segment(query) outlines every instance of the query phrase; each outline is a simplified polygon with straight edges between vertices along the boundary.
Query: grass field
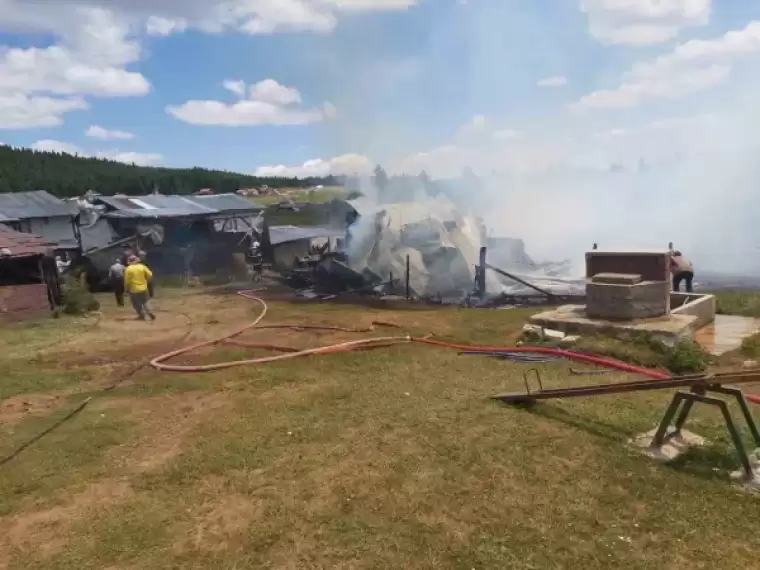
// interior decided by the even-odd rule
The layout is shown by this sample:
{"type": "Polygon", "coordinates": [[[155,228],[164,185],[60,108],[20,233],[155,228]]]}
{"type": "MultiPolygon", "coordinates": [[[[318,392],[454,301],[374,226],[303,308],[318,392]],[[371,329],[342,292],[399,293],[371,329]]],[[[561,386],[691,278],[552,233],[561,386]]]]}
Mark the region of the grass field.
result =
{"type": "MultiPolygon", "coordinates": [[[[93,400],[82,411],[0,467],[0,568],[51,569],[387,569],[710,569],[758,568],[757,498],[729,484],[727,472],[738,465],[717,415],[697,408],[690,428],[715,443],[671,465],[658,464],[629,451],[624,441],[656,424],[671,394],[654,393],[552,402],[529,411],[505,407],[487,398],[498,391],[522,390],[525,365],[459,355],[455,352],[414,345],[199,374],[160,373],[139,364],[160,353],[232,331],[257,315],[256,305],[242,297],[164,290],[156,301],[159,317],[155,323],[138,322],[103,296],[103,315],[45,321],[35,326],[0,328],[2,379],[0,386],[0,452],[4,457],[72,411],[88,396],[93,400]]],[[[430,309],[372,310],[348,306],[271,303],[267,322],[319,323],[358,327],[380,320],[397,324],[413,335],[432,332],[459,342],[513,344],[528,312],[521,310],[430,309]]],[[[364,335],[264,331],[244,336],[301,347],[327,344],[364,335]]],[[[568,363],[540,365],[546,388],[583,381],[567,374],[568,363]]],[[[221,346],[200,352],[192,361],[208,363],[251,355],[245,348],[221,346]]]]}

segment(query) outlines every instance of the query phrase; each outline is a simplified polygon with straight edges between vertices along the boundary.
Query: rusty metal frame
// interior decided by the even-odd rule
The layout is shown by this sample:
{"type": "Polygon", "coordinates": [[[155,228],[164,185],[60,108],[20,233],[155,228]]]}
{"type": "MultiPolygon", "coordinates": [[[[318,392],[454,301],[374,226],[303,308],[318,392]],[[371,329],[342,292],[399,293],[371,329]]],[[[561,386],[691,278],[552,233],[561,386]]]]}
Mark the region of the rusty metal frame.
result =
{"type": "Polygon", "coordinates": [[[727,401],[723,399],[707,396],[708,392],[731,396],[736,400],[748,426],[756,447],[760,447],[760,431],[745,397],[742,391],[738,389],[719,386],[694,386],[689,392],[679,391],[675,394],[662,419],[652,440],[651,446],[654,450],[661,448],[669,439],[681,435],[684,426],[695,403],[702,403],[715,406],[720,410],[739,459],[746,478],[750,480],[754,478],[755,473],[738,427],[732,416],[727,401]]]}

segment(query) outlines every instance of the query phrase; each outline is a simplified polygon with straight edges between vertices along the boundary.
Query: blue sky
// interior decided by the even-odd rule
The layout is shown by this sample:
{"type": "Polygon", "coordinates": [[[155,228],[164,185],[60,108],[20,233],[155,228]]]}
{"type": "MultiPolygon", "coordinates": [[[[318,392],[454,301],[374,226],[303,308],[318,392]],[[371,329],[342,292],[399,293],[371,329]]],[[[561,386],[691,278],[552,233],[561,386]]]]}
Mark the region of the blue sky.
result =
{"type": "Polygon", "coordinates": [[[614,0],[265,0],[7,0],[0,4],[0,42],[8,48],[0,57],[0,140],[6,144],[70,151],[147,164],[208,167],[260,173],[319,174],[365,171],[379,160],[395,171],[428,171],[445,177],[470,164],[479,171],[540,170],[563,164],[604,167],[610,163],[668,160],[674,143],[704,127],[702,120],[723,109],[740,88],[753,87],[751,60],[760,52],[760,33],[747,25],[760,17],[760,5],[746,0],[641,0],[624,3],[614,0]],[[223,85],[244,82],[238,95],[223,85]],[[733,29],[739,35],[731,44],[724,36],[733,29]],[[650,66],[637,76],[633,66],[650,66]],[[651,123],[656,134],[643,139],[651,123]],[[695,38],[705,43],[687,48],[695,38]]]}

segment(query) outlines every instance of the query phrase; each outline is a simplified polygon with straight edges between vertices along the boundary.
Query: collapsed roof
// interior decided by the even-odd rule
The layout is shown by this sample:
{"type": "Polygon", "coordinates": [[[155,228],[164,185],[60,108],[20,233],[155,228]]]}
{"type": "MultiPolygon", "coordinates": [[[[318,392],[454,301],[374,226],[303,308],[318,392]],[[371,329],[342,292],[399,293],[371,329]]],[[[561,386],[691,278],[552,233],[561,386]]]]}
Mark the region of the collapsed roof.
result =
{"type": "MultiPolygon", "coordinates": [[[[409,283],[412,294],[423,297],[460,297],[473,291],[481,246],[487,247],[489,263],[509,271],[530,282],[537,281],[544,290],[556,293],[574,292],[579,287],[575,280],[561,279],[568,274],[569,267],[563,263],[536,263],[526,254],[523,240],[507,238],[487,238],[485,226],[480,218],[464,213],[445,197],[439,196],[434,198],[427,197],[413,202],[378,204],[362,199],[349,202],[359,215],[358,221],[349,228],[349,241],[346,251],[351,269],[361,273],[371,273],[378,281],[389,278],[400,279],[406,274],[407,257],[409,261],[409,283]]],[[[525,286],[489,270],[486,274],[486,289],[493,294],[534,292],[525,286]]]]}
{"type": "Polygon", "coordinates": [[[408,256],[410,266],[409,281],[411,292],[419,296],[457,296],[472,290],[480,247],[485,244],[484,228],[477,218],[460,214],[452,203],[443,197],[436,197],[417,202],[374,205],[359,201],[351,203],[360,215],[359,220],[351,227],[348,251],[349,266],[356,271],[368,271],[379,277],[393,276],[398,279],[405,274],[406,261],[408,256]]]}

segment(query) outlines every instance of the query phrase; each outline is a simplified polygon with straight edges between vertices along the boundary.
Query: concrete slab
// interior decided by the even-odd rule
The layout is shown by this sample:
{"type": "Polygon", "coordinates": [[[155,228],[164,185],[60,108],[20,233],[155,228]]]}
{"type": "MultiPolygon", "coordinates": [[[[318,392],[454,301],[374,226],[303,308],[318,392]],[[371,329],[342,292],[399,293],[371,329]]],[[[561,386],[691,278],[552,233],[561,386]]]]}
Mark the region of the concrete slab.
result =
{"type": "Polygon", "coordinates": [[[640,274],[605,273],[600,273],[593,276],[592,281],[593,283],[606,284],[612,284],[633,285],[643,282],[640,274]]]}
{"type": "Polygon", "coordinates": [[[693,331],[692,326],[697,321],[697,317],[690,315],[668,315],[661,317],[628,321],[611,321],[587,318],[585,305],[565,305],[554,310],[542,312],[532,316],[529,320],[531,324],[562,331],[568,334],[602,334],[620,338],[653,337],[658,338],[666,342],[673,342],[683,338],[691,338],[693,331]]]}
{"type": "Polygon", "coordinates": [[[718,356],[740,348],[742,341],[746,338],[760,332],[760,320],[748,317],[724,315],[716,315],[713,323],[698,330],[695,335],[695,339],[705,350],[714,355],[718,356]]]}
{"type": "Polygon", "coordinates": [[[665,462],[672,461],[693,447],[699,447],[704,446],[707,442],[704,438],[691,432],[684,430],[678,435],[673,435],[675,430],[671,427],[666,438],[664,445],[660,447],[652,447],[652,442],[657,430],[656,428],[648,432],[634,437],[628,442],[630,446],[645,455],[654,459],[665,462]]]}

